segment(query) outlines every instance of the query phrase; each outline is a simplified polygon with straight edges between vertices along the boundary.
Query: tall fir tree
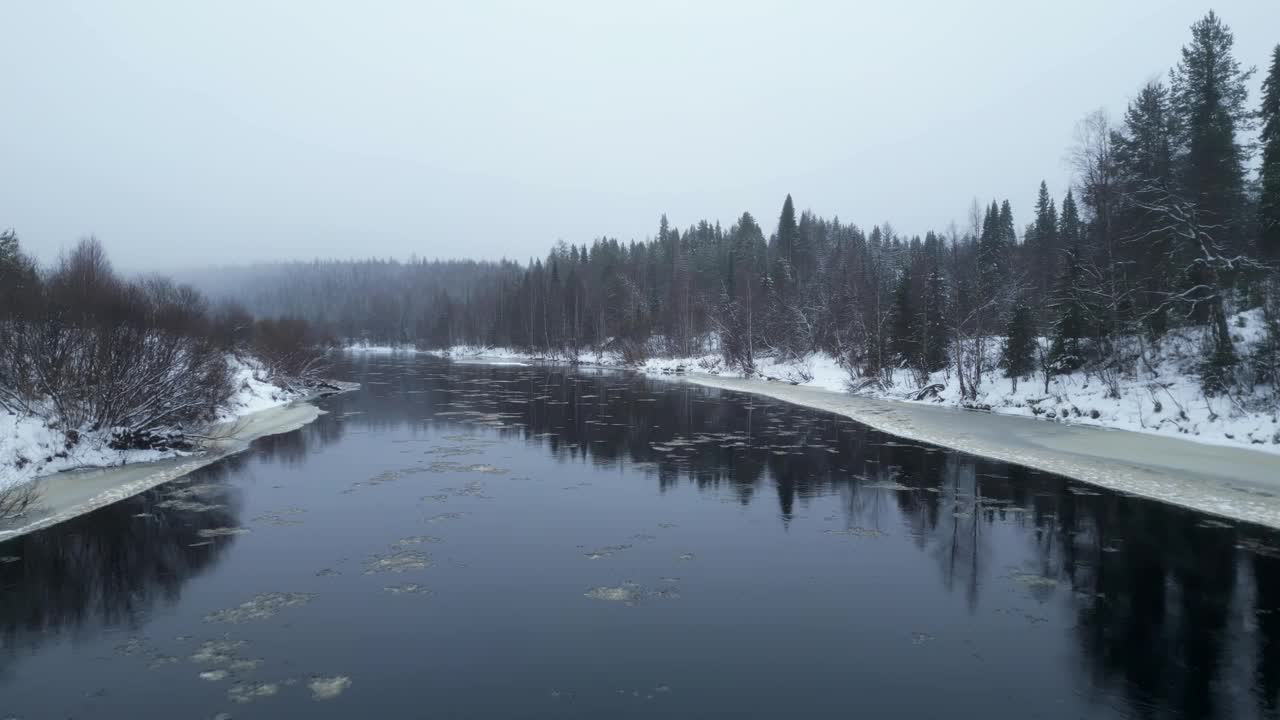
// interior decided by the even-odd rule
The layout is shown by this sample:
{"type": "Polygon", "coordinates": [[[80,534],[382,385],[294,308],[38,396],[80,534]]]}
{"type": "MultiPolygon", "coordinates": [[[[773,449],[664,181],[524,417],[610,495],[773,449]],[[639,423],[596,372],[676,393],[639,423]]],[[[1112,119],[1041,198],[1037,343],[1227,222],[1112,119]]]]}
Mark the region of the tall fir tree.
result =
{"type": "Polygon", "coordinates": [[[1072,190],[1069,189],[1063,201],[1059,222],[1058,234],[1060,245],[1063,251],[1071,251],[1076,249],[1082,238],[1082,225],[1072,190]]]}
{"type": "Polygon", "coordinates": [[[1046,182],[1042,180],[1038,193],[1035,211],[1035,220],[1030,227],[1027,240],[1027,250],[1030,257],[1032,279],[1041,297],[1047,297],[1056,279],[1059,256],[1058,237],[1058,216],[1055,203],[1048,190],[1046,182]]]}
{"type": "Polygon", "coordinates": [[[1011,211],[1007,219],[1002,216],[1001,208],[994,199],[984,215],[978,249],[979,257],[979,277],[985,288],[989,290],[1004,276],[1008,269],[1009,234],[1013,233],[1011,211]]]}
{"type": "Polygon", "coordinates": [[[794,276],[797,246],[799,242],[799,232],[792,198],[789,193],[785,199],[779,218],[776,239],[776,251],[778,261],[781,266],[775,281],[784,285],[783,289],[796,279],[794,276]]]}
{"type": "Polygon", "coordinates": [[[1260,194],[1259,207],[1260,247],[1264,256],[1272,260],[1280,260],[1280,44],[1273,49],[1271,64],[1262,86],[1263,94],[1260,112],[1261,128],[1262,161],[1260,171],[1260,194]]]}
{"type": "Polygon", "coordinates": [[[924,286],[920,346],[925,369],[932,373],[945,368],[948,363],[949,327],[947,321],[947,308],[948,289],[942,267],[942,256],[941,241],[935,238],[932,243],[926,243],[927,261],[927,274],[924,286]]]}
{"type": "Polygon", "coordinates": [[[1243,69],[1233,55],[1234,34],[1211,9],[1203,19],[1192,25],[1192,42],[1182,48],[1182,58],[1172,73],[1172,105],[1180,120],[1182,152],[1181,180],[1188,198],[1197,204],[1198,210],[1212,225],[1229,226],[1236,224],[1243,200],[1245,150],[1238,141],[1238,133],[1249,128],[1250,114],[1247,105],[1247,82],[1253,73],[1253,69],[1243,69]]]}
{"type": "Polygon", "coordinates": [[[919,336],[918,319],[913,294],[913,281],[911,265],[907,264],[900,276],[895,290],[891,332],[891,350],[899,359],[909,365],[914,366],[918,364],[918,346],[919,336]]]}
{"type": "Polygon", "coordinates": [[[1012,380],[1013,391],[1016,392],[1018,380],[1031,374],[1035,367],[1035,355],[1036,345],[1034,316],[1029,302],[1019,302],[1011,315],[1005,331],[1005,340],[1000,364],[1006,370],[1006,376],[1012,380]]]}
{"type": "Polygon", "coordinates": [[[1174,239],[1165,220],[1147,208],[1159,203],[1175,186],[1173,150],[1177,135],[1176,116],[1171,110],[1168,89],[1159,81],[1146,84],[1126,110],[1123,130],[1115,138],[1115,156],[1125,201],[1121,206],[1119,221],[1128,259],[1133,262],[1140,287],[1136,297],[1142,322],[1151,337],[1160,337],[1166,331],[1168,318],[1165,300],[1173,284],[1171,255],[1174,239]]]}
{"type": "MultiPolygon", "coordinates": [[[[1078,240],[1073,247],[1066,251],[1061,273],[1050,301],[1050,307],[1052,315],[1050,361],[1054,369],[1060,372],[1071,371],[1080,366],[1084,360],[1082,344],[1088,334],[1089,316],[1082,285],[1084,278],[1081,250],[1078,240]]],[[[1064,203],[1064,218],[1068,207],[1075,208],[1069,193],[1064,203]]]]}
{"type": "Polygon", "coordinates": [[[1017,236],[1010,203],[1006,198],[1002,203],[999,212],[999,224],[1000,238],[1006,255],[1017,242],[1017,236]]]}

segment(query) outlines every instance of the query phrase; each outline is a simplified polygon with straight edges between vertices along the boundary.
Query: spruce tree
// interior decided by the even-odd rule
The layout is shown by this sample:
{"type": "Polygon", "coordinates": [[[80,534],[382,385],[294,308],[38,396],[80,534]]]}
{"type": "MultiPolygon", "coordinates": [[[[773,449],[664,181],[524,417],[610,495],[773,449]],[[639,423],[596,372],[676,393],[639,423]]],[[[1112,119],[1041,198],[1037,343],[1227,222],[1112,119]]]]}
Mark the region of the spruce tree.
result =
{"type": "Polygon", "coordinates": [[[921,352],[925,369],[930,372],[935,372],[946,367],[949,361],[948,351],[949,337],[949,329],[947,321],[947,305],[948,289],[941,268],[940,250],[935,250],[930,259],[924,292],[923,322],[921,329],[921,352]]]}
{"type": "Polygon", "coordinates": [[[899,359],[912,366],[918,365],[918,339],[917,316],[912,294],[913,277],[910,264],[908,264],[901,273],[895,290],[890,342],[892,351],[899,359]]]}
{"type": "Polygon", "coordinates": [[[1198,211],[1211,223],[1221,225],[1235,223],[1243,199],[1245,150],[1237,141],[1238,132],[1249,129],[1250,118],[1247,106],[1247,82],[1254,70],[1244,70],[1232,54],[1234,40],[1231,31],[1211,10],[1205,17],[1192,26],[1192,42],[1182,48],[1182,59],[1172,73],[1172,102],[1175,112],[1179,115],[1183,146],[1181,179],[1189,199],[1198,204],[1198,211]]]}
{"type": "Polygon", "coordinates": [[[1008,224],[1007,228],[999,206],[994,199],[985,214],[979,241],[979,278],[985,292],[990,293],[1008,269],[1008,251],[1007,236],[1013,232],[1011,212],[1008,217],[1008,224]]]}
{"type": "Polygon", "coordinates": [[[17,236],[11,228],[0,233],[0,272],[5,272],[16,266],[19,258],[19,242],[17,236]]]}
{"type": "Polygon", "coordinates": [[[1034,318],[1028,302],[1020,302],[1014,310],[1007,324],[1005,342],[1000,365],[1006,370],[1006,376],[1012,380],[1013,391],[1016,392],[1019,378],[1029,375],[1035,369],[1035,353],[1036,345],[1034,318]]]}
{"type": "Polygon", "coordinates": [[[999,212],[999,225],[1000,237],[1003,249],[1006,254],[1017,243],[1017,237],[1010,203],[1006,198],[1002,203],[999,212]]]}
{"type": "Polygon", "coordinates": [[[1063,201],[1059,223],[1058,234],[1061,247],[1065,250],[1075,251],[1082,238],[1082,226],[1077,207],[1074,199],[1072,190],[1069,189],[1063,201]]]}
{"type": "MultiPolygon", "coordinates": [[[[1068,372],[1077,368],[1083,363],[1082,341],[1088,334],[1088,312],[1082,292],[1083,272],[1081,253],[1078,243],[1066,255],[1062,270],[1050,303],[1052,317],[1050,363],[1057,371],[1068,372]]],[[[1069,193],[1064,205],[1064,218],[1068,207],[1075,209],[1069,193]]]]}
{"type": "Polygon", "coordinates": [[[780,214],[776,239],[776,247],[777,259],[785,265],[779,273],[779,281],[785,282],[794,279],[795,255],[799,238],[799,232],[792,198],[789,193],[785,199],[783,207],[780,214]]]}
{"type": "Polygon", "coordinates": [[[1173,173],[1173,152],[1176,134],[1175,116],[1171,111],[1168,90],[1161,82],[1150,82],[1127,107],[1123,131],[1116,136],[1115,156],[1121,183],[1126,200],[1120,212],[1119,220],[1141,287],[1137,297],[1143,323],[1151,337],[1161,337],[1167,329],[1167,314],[1165,303],[1170,288],[1174,285],[1170,255],[1173,250],[1173,238],[1164,219],[1147,209],[1159,202],[1176,185],[1173,173]]]}
{"type": "Polygon", "coordinates": [[[1274,260],[1280,259],[1280,44],[1274,48],[1269,70],[1263,82],[1263,95],[1260,113],[1262,128],[1260,139],[1262,146],[1262,162],[1260,170],[1261,192],[1259,205],[1260,247],[1265,257],[1274,260]]]}
{"type": "Polygon", "coordinates": [[[1040,184],[1035,211],[1035,220],[1030,227],[1027,239],[1027,249],[1031,256],[1031,273],[1036,288],[1044,298],[1051,290],[1055,281],[1059,255],[1058,240],[1058,219],[1056,207],[1053,199],[1050,195],[1046,184],[1043,180],[1040,184]]]}

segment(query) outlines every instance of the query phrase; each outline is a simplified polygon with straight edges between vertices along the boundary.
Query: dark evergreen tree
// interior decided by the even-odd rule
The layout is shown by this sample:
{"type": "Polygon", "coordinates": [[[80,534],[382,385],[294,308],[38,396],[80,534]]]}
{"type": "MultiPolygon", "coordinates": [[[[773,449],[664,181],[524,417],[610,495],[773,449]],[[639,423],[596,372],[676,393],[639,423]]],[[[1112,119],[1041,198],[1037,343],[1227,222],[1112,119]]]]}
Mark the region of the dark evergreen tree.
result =
{"type": "Polygon", "coordinates": [[[895,290],[891,334],[891,348],[901,363],[913,366],[919,365],[919,321],[913,295],[913,282],[911,266],[909,264],[900,275],[895,290]]]}
{"type": "Polygon", "coordinates": [[[1081,241],[1082,237],[1082,226],[1076,203],[1074,199],[1072,190],[1069,188],[1062,204],[1058,233],[1060,246],[1064,252],[1075,250],[1081,241]]]}
{"type": "MultiPolygon", "coordinates": [[[[1089,314],[1083,291],[1083,273],[1081,251],[1078,241],[1076,246],[1066,252],[1058,282],[1050,302],[1051,316],[1051,346],[1049,356],[1052,367],[1059,372],[1067,372],[1078,368],[1084,361],[1082,343],[1088,335],[1089,314]]],[[[1064,204],[1064,219],[1067,215],[1068,207],[1075,209],[1069,193],[1064,204]]]]}
{"type": "Polygon", "coordinates": [[[1272,260],[1280,260],[1280,44],[1273,51],[1270,67],[1262,87],[1263,93],[1260,117],[1262,125],[1260,140],[1262,147],[1262,162],[1260,170],[1259,220],[1260,236],[1259,244],[1264,256],[1272,260]]]}
{"type": "Polygon", "coordinates": [[[1007,324],[1001,362],[1006,374],[1012,380],[1013,390],[1016,393],[1018,380],[1031,374],[1035,368],[1036,341],[1034,316],[1028,302],[1019,302],[1015,308],[1007,324]]]}
{"type": "Polygon", "coordinates": [[[1125,257],[1134,267],[1139,286],[1136,298],[1140,319],[1152,337],[1162,336],[1167,328],[1168,313],[1165,301],[1173,284],[1171,254],[1174,248],[1174,238],[1164,218],[1151,210],[1176,185],[1173,170],[1173,151],[1176,135],[1175,115],[1170,111],[1169,92],[1159,81],[1146,84],[1127,108],[1123,130],[1116,135],[1114,146],[1120,186],[1125,201],[1119,210],[1117,220],[1125,249],[1125,257]]]}
{"type": "Polygon", "coordinates": [[[945,278],[939,264],[935,261],[931,263],[925,283],[923,315],[921,349],[925,369],[933,373],[946,367],[949,361],[948,348],[950,338],[947,321],[948,311],[947,303],[948,291],[945,278]]]}
{"type": "Polygon", "coordinates": [[[1203,19],[1192,25],[1192,42],[1182,48],[1182,58],[1172,74],[1172,105],[1179,117],[1182,134],[1181,182],[1186,191],[1186,199],[1195,202],[1207,225],[1222,226],[1223,230],[1234,229],[1243,200],[1245,151],[1238,141],[1238,133],[1250,126],[1246,84],[1253,71],[1243,69],[1232,54],[1233,34],[1214,12],[1210,11],[1203,19]]]}
{"type": "Polygon", "coordinates": [[[792,197],[788,194],[785,199],[779,218],[775,250],[778,270],[775,276],[775,281],[781,285],[783,290],[787,290],[796,279],[794,275],[795,261],[795,256],[800,237],[792,197]]]}

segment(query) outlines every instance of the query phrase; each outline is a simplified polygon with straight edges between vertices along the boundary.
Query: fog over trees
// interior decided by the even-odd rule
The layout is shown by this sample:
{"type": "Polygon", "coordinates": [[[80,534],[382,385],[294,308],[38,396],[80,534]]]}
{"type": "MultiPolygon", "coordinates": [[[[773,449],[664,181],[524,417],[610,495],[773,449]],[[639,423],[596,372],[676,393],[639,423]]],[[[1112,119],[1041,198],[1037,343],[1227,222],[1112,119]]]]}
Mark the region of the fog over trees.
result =
{"type": "Polygon", "coordinates": [[[1195,24],[1169,76],[1140,86],[1121,119],[1096,111],[1083,116],[1068,152],[1075,178],[1072,188],[1051,188],[1039,181],[1038,202],[1017,220],[1008,199],[975,200],[963,223],[906,238],[888,222],[867,227],[802,209],[787,195],[776,218],[757,218],[747,211],[727,225],[706,219],[681,230],[661,217],[655,236],[641,242],[602,237],[581,245],[561,243],[529,263],[326,261],[229,269],[192,278],[216,294],[236,296],[256,315],[299,315],[343,340],[440,348],[463,344],[513,347],[539,354],[575,357],[584,349],[615,350],[632,360],[656,353],[683,357],[718,350],[730,364],[749,373],[760,355],[785,358],[820,351],[836,356],[867,383],[891,383],[893,369],[909,368],[922,384],[931,372],[950,367],[965,396],[974,397],[991,372],[1043,379],[1084,368],[1105,380],[1134,370],[1149,343],[1178,328],[1203,328],[1205,343],[1200,372],[1206,391],[1215,392],[1237,383],[1279,384],[1280,372],[1280,296],[1276,270],[1280,246],[1280,47],[1269,60],[1261,104],[1248,96],[1247,82],[1255,70],[1234,56],[1232,31],[1212,11],[1195,24]],[[1230,312],[1261,307],[1270,330],[1267,344],[1249,358],[1239,357],[1231,342],[1230,312]]]}

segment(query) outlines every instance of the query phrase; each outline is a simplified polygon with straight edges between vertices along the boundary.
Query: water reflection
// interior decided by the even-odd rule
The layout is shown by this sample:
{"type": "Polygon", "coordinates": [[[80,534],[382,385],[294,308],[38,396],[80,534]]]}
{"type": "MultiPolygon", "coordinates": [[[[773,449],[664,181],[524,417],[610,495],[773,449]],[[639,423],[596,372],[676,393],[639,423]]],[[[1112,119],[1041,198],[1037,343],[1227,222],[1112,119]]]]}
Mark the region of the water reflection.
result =
{"type": "Polygon", "coordinates": [[[81,640],[109,629],[137,630],[158,608],[179,604],[185,584],[220,563],[237,541],[236,535],[225,530],[241,526],[242,491],[233,482],[250,464],[265,462],[297,463],[317,444],[328,444],[340,440],[342,428],[334,423],[317,423],[313,429],[259,439],[248,453],[231,456],[180,479],[48,529],[0,543],[0,676],[15,658],[67,635],[81,640]]]}
{"type": "MultiPolygon", "coordinates": [[[[1068,603],[1078,620],[1072,628],[1094,695],[1137,716],[1202,718],[1252,714],[1241,698],[1249,698],[1256,713],[1275,717],[1280,709],[1280,555],[1273,532],[1218,521],[1181,509],[1101,491],[1040,472],[901,441],[851,422],[768,400],[606,373],[577,375],[557,370],[420,365],[414,370],[422,385],[410,382],[385,392],[408,400],[403,420],[442,428],[483,427],[541,446],[563,461],[643,470],[665,490],[686,482],[702,490],[729,489],[741,505],[773,496],[783,526],[805,511],[807,499],[832,494],[843,501],[843,530],[858,534],[901,533],[932,560],[946,592],[961,594],[970,613],[982,612],[985,593],[1008,568],[990,567],[994,543],[1021,542],[1036,560],[1016,571],[1039,601],[1068,603]]],[[[1047,621],[1032,614],[1030,624],[1047,621]]]]}
{"type": "MultiPolygon", "coordinates": [[[[756,650],[764,655],[734,671],[811,652],[809,675],[776,668],[779,682],[802,689],[821,707],[847,691],[871,698],[862,708],[872,714],[889,690],[852,672],[846,688],[821,679],[821,667],[859,667],[871,679],[880,667],[906,676],[921,667],[922,683],[943,699],[933,707],[968,714],[994,697],[995,715],[1181,718],[1280,716],[1280,551],[1275,533],[1103,491],[1055,476],[904,441],[837,417],[780,403],[616,373],[448,364],[417,358],[355,358],[343,371],[365,390],[324,400],[326,415],[302,431],[260,440],[251,453],[214,465],[184,480],[50,530],[0,545],[0,555],[20,557],[0,566],[0,673],[57,636],[142,627],[157,608],[183,604],[183,586],[220,563],[245,568],[247,577],[275,576],[284,557],[304,568],[318,598],[307,610],[344,625],[371,602],[412,595],[442,605],[457,594],[463,614],[412,614],[412,624],[383,628],[386,644],[428,625],[435,616],[449,626],[436,642],[459,642],[447,650],[482,653],[486,677],[514,685],[537,670],[518,660],[527,626],[473,630],[467,614],[551,628],[574,599],[660,597],[661,573],[679,574],[690,598],[636,603],[669,646],[666,664],[705,654],[724,660],[706,642],[681,645],[677,635],[728,626],[734,633],[764,633],[756,650]],[[578,476],[618,478],[682,512],[680,526],[702,522],[719,532],[705,545],[678,549],[677,569],[647,570],[631,585],[627,574],[591,580],[579,577],[583,564],[605,569],[668,530],[648,515],[645,535],[580,539],[590,543],[565,553],[544,538],[464,533],[488,513],[501,529],[527,526],[530,510],[549,515],[548,523],[575,529],[592,521],[560,484],[514,482],[545,463],[578,476]],[[278,541],[298,555],[281,552],[264,571],[233,535],[208,537],[208,531],[238,527],[248,495],[282,487],[248,516],[315,501],[306,512],[308,543],[281,526],[281,536],[250,536],[261,546],[278,541]],[[935,655],[859,655],[876,644],[876,626],[903,622],[892,606],[911,605],[924,618],[903,643],[935,655]],[[486,573],[487,559],[509,574],[533,566],[549,596],[511,596],[502,592],[509,576],[486,573]],[[709,594],[712,574],[726,585],[741,571],[774,605],[709,594]],[[767,525],[721,525],[719,517],[767,508],[767,525]],[[809,620],[802,609],[809,595],[847,611],[809,620]],[[297,488],[277,485],[275,474],[297,466],[310,482],[297,488]],[[370,571],[412,566],[426,574],[392,582],[370,571]],[[813,647],[813,638],[849,634],[848,643],[828,652],[813,647]],[[1023,707],[1001,700],[1012,686],[1045,706],[1023,707]],[[413,528],[393,527],[387,515],[411,505],[413,528]],[[504,494],[517,487],[536,508],[503,505],[504,494]],[[397,533],[401,546],[375,541],[378,529],[397,533]],[[351,558],[343,573],[328,568],[342,561],[313,547],[351,558]],[[737,566],[712,567],[738,546],[737,566]],[[345,536],[315,519],[340,517],[345,536]],[[370,516],[322,515],[367,506],[370,516]],[[731,619],[772,613],[764,631],[757,621],[731,619]],[[469,546],[488,554],[453,562],[469,546]],[[452,571],[463,577],[455,586],[436,579],[452,571]],[[432,563],[425,549],[403,543],[431,543],[432,563]],[[1050,668],[1027,678],[1024,668],[1050,668]]],[[[652,680],[731,688],[686,708],[685,717],[725,708],[748,692],[751,681],[727,680],[706,669],[712,662],[652,680]]],[[[385,657],[366,658],[356,639],[339,654],[356,682],[343,698],[355,702],[381,679],[385,657]]],[[[609,657],[584,656],[583,663],[613,668],[643,653],[633,644],[606,645],[609,657]]],[[[473,715],[478,698],[454,698],[459,679],[440,674],[438,693],[473,715]]],[[[626,640],[626,625],[590,625],[592,632],[626,640]]],[[[557,705],[557,715],[589,716],[599,707],[557,705]]],[[[245,596],[298,586],[235,588],[245,596]]],[[[568,647],[578,638],[572,631],[547,645],[568,647]]],[[[592,621],[576,614],[564,622],[579,630],[592,621]]],[[[361,620],[376,631],[381,611],[361,620]]],[[[420,661],[392,653],[398,667],[420,661]]],[[[595,502],[617,504],[602,488],[595,502]]]]}

